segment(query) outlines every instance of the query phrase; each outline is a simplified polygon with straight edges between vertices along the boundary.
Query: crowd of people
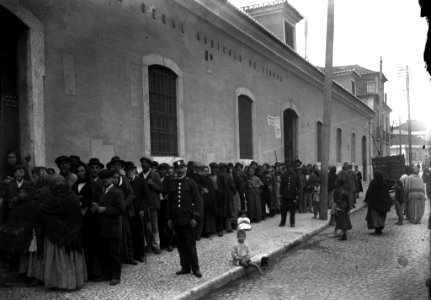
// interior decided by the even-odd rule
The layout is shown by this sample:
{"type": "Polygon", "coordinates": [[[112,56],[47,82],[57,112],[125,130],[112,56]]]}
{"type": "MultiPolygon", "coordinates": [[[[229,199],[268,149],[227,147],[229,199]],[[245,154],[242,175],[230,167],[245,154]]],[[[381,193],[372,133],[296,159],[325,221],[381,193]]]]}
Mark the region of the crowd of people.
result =
{"type": "MultiPolygon", "coordinates": [[[[180,255],[181,268],[177,275],[192,273],[201,278],[196,249],[196,240],[213,235],[219,236],[237,229],[237,219],[240,215],[255,223],[280,214],[281,220],[279,226],[285,226],[288,211],[290,211],[290,225],[295,227],[295,213],[311,213],[310,217],[317,218],[319,213],[321,171],[317,165],[304,164],[298,159],[293,162],[269,164],[259,164],[254,161],[245,166],[240,163],[212,163],[208,166],[199,162],[178,160],[171,165],[157,162],[146,156],[140,159],[141,173],[132,161],[125,161],[116,156],[105,165],[97,158],[91,158],[86,164],[76,155],[60,156],[55,160],[59,173],[52,168],[38,167],[28,168],[30,157],[26,157],[21,163],[16,153],[10,152],[2,179],[0,215],[0,253],[1,265],[8,275],[1,282],[8,285],[24,284],[71,290],[81,288],[87,280],[96,281],[109,281],[112,286],[121,282],[121,265],[145,263],[149,252],[159,255],[163,251],[172,251],[176,247],[180,255]]],[[[343,232],[341,239],[346,239],[346,231],[352,228],[347,212],[355,206],[357,196],[362,190],[362,176],[357,167],[346,163],[337,175],[335,166],[330,168],[328,178],[328,190],[330,195],[333,220],[343,232]]],[[[250,264],[248,260],[240,264],[250,264]]]]}

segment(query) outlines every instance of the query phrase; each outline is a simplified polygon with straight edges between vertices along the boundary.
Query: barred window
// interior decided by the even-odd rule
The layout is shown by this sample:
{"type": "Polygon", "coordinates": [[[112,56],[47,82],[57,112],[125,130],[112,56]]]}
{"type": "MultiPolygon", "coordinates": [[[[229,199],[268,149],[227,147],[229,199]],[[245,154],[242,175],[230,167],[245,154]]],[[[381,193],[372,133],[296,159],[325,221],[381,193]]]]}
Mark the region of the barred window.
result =
{"type": "Polygon", "coordinates": [[[354,163],[356,162],[356,137],[355,133],[352,133],[351,140],[351,162],[354,163]]]}
{"type": "Polygon", "coordinates": [[[339,127],[337,130],[336,139],[336,161],[339,163],[343,162],[342,161],[342,131],[339,127]]]}
{"type": "Polygon", "coordinates": [[[178,156],[178,139],[177,116],[176,89],[176,74],[168,68],[158,65],[149,66],[149,87],[150,121],[151,145],[151,155],[156,156],[178,156]]]}
{"type": "Polygon", "coordinates": [[[240,95],[238,98],[239,128],[239,139],[240,155],[240,159],[253,159],[253,151],[252,128],[252,100],[248,97],[244,95],[240,95]]]}

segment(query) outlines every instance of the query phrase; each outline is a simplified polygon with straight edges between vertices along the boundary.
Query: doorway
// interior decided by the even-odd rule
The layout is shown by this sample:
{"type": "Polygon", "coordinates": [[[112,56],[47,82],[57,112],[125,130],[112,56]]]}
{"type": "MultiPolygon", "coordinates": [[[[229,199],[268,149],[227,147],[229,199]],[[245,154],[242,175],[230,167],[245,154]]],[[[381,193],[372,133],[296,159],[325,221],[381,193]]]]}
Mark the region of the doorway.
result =
{"type": "Polygon", "coordinates": [[[0,6],[0,103],[0,170],[3,171],[7,153],[14,150],[19,157],[21,153],[21,145],[20,140],[21,136],[20,129],[20,106],[25,93],[23,90],[25,84],[20,84],[20,82],[25,82],[26,78],[25,67],[26,55],[25,46],[27,26],[5,8],[0,6]]]}

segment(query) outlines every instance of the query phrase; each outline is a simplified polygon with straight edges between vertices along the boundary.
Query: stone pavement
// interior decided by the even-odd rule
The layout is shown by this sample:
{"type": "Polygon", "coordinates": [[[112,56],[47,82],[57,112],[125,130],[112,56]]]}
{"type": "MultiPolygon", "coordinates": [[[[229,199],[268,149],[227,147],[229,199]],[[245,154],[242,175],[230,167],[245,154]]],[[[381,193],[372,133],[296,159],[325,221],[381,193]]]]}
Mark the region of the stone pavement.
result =
{"type": "Polygon", "coordinates": [[[387,216],[385,228],[382,235],[374,235],[372,230],[368,230],[365,222],[366,208],[350,216],[354,230],[348,232],[348,241],[342,241],[328,237],[333,231],[332,226],[291,251],[269,266],[264,275],[252,274],[234,282],[205,297],[206,300],[217,299],[227,300],[232,299],[319,299],[366,300],[370,299],[385,300],[417,300],[428,299],[428,291],[424,281],[429,277],[429,232],[427,225],[430,210],[428,199],[425,214],[421,224],[410,224],[407,220],[402,227],[393,224],[398,220],[393,207],[387,216]]]}
{"type": "MultiPolygon", "coordinates": [[[[175,272],[180,269],[178,251],[171,252],[163,251],[161,255],[148,255],[147,263],[136,266],[124,265],[122,272],[122,281],[120,285],[112,287],[105,283],[97,283],[89,282],[80,290],[72,292],[63,292],[47,290],[42,287],[32,288],[16,288],[0,289],[0,299],[25,299],[32,300],[45,299],[134,299],[196,299],[246,274],[244,268],[233,266],[230,253],[232,245],[236,242],[236,232],[232,232],[221,237],[215,236],[204,238],[197,242],[197,250],[203,277],[200,279],[192,275],[176,276],[175,272]]],[[[271,259],[284,253],[294,245],[298,244],[311,235],[316,234],[327,227],[328,221],[312,219],[312,213],[296,214],[296,227],[278,227],[280,220],[280,214],[257,223],[252,223],[252,230],[247,233],[247,240],[252,254],[256,260],[263,255],[270,255],[271,259]]],[[[362,196],[358,202],[357,208],[364,206],[362,196]]]]}

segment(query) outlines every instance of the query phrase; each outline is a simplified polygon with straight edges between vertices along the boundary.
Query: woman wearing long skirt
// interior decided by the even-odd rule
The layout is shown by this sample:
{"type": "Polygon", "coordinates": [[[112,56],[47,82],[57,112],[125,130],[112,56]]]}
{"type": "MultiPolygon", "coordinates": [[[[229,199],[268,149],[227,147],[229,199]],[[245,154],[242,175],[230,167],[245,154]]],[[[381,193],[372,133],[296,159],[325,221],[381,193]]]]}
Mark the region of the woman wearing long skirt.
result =
{"type": "Polygon", "coordinates": [[[426,199],[424,185],[422,178],[418,174],[418,168],[414,165],[412,169],[412,174],[407,177],[406,182],[405,190],[406,204],[406,216],[410,223],[416,224],[420,224],[422,218],[424,214],[425,204],[426,199]]]}
{"type": "Polygon", "coordinates": [[[371,182],[366,194],[364,202],[368,203],[368,209],[367,213],[366,218],[368,229],[375,229],[375,234],[381,234],[383,229],[384,229],[386,217],[387,212],[390,210],[391,202],[388,188],[383,178],[383,175],[379,172],[374,172],[374,178],[371,182]]]}
{"type": "Polygon", "coordinates": [[[261,180],[255,175],[255,170],[254,166],[249,166],[247,172],[247,178],[246,197],[247,201],[248,215],[251,221],[258,222],[262,220],[262,209],[260,195],[263,184],[261,180]]]}
{"type": "Polygon", "coordinates": [[[82,215],[78,196],[73,193],[62,176],[54,175],[51,186],[52,192],[52,196],[39,205],[38,214],[43,224],[46,235],[44,251],[44,279],[45,287],[69,290],[73,290],[81,288],[87,279],[87,273],[81,241],[82,215]]]}

